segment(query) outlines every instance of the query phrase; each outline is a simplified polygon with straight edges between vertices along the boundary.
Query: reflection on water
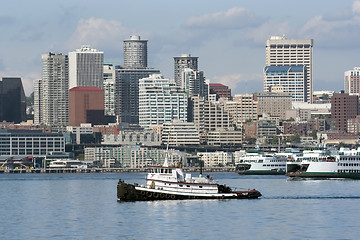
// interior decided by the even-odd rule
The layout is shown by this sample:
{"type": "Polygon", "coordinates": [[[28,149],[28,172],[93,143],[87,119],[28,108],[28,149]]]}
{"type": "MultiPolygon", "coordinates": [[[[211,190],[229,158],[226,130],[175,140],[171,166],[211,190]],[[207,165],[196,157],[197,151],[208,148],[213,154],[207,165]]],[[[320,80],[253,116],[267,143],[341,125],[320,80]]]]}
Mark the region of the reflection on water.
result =
{"type": "Polygon", "coordinates": [[[116,185],[119,178],[131,183],[135,182],[142,184],[145,180],[145,174],[136,173],[113,174],[38,174],[0,175],[1,204],[0,215],[2,239],[356,239],[360,223],[357,218],[360,212],[359,197],[360,181],[352,180],[290,180],[284,176],[240,176],[235,173],[211,173],[212,177],[231,187],[249,189],[257,188],[264,196],[255,200],[239,200],[235,199],[221,200],[194,200],[138,202],[116,202],[116,185]]]}

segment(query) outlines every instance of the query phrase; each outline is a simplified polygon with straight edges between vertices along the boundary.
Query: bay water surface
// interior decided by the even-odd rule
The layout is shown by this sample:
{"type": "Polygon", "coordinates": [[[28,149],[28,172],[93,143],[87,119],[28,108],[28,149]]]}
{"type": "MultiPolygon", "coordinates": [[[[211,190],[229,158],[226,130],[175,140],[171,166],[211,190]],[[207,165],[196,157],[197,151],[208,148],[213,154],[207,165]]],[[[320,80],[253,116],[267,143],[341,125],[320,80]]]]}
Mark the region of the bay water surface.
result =
{"type": "Polygon", "coordinates": [[[119,179],[132,183],[145,184],[145,173],[104,173],[100,174],[0,174],[0,239],[360,239],[360,181],[339,179],[325,180],[291,180],[284,176],[241,176],[236,173],[210,173],[213,178],[238,190],[255,188],[264,195],[259,199],[251,200],[198,200],[134,202],[117,202],[116,193],[116,186],[119,179]]]}

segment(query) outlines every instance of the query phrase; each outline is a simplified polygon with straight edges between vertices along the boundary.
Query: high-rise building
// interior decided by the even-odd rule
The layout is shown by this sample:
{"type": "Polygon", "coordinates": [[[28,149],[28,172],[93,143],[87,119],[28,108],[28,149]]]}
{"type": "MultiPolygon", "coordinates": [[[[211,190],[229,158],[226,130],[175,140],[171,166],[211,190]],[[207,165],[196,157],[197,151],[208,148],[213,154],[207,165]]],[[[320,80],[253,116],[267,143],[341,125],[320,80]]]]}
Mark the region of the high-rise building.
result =
{"type": "Polygon", "coordinates": [[[360,95],[360,67],[356,67],[352,70],[350,70],[345,72],[344,87],[344,92],[349,94],[350,95],[360,95]]]}
{"type": "Polygon", "coordinates": [[[161,125],[164,123],[168,123],[175,119],[186,122],[187,118],[187,109],[188,103],[187,94],[180,91],[180,89],[173,81],[166,79],[160,74],[154,74],[147,78],[140,79],[139,84],[139,125],[147,130],[152,125],[161,125]]]}
{"type": "Polygon", "coordinates": [[[90,123],[95,125],[99,125],[104,124],[104,90],[96,87],[76,87],[69,90],[69,118],[70,126],[79,126],[83,123],[90,123]]]}
{"type": "Polygon", "coordinates": [[[146,78],[153,74],[160,74],[160,70],[149,68],[138,69],[118,67],[116,70],[116,74],[115,105],[115,112],[119,117],[119,121],[122,123],[139,124],[139,79],[146,78]]]}
{"type": "Polygon", "coordinates": [[[331,98],[331,118],[336,120],[335,121],[336,130],[342,131],[346,131],[347,129],[347,123],[348,119],[352,119],[357,117],[358,111],[358,96],[356,95],[350,95],[347,93],[342,93],[335,93],[331,98]]]}
{"type": "Polygon", "coordinates": [[[129,68],[146,68],[147,66],[147,41],[149,40],[142,40],[141,41],[140,36],[130,36],[130,40],[124,40],[123,42],[124,56],[124,67],[129,68]]]}
{"type": "Polygon", "coordinates": [[[73,52],[69,52],[69,89],[76,87],[94,87],[103,88],[103,65],[104,53],[85,45],[78,49],[73,52]]]}
{"type": "Polygon", "coordinates": [[[42,53],[42,79],[35,81],[34,89],[35,119],[35,124],[41,124],[63,126],[68,125],[68,89],[69,85],[68,70],[68,56],[57,53],[42,53]]]}
{"type": "Polygon", "coordinates": [[[105,64],[104,65],[104,88],[103,86],[105,99],[104,98],[105,110],[105,116],[115,116],[115,93],[116,73],[115,67],[113,64],[107,63],[105,64]]]}
{"type": "Polygon", "coordinates": [[[17,77],[4,77],[0,83],[0,121],[5,121],[10,122],[19,123],[26,120],[26,102],[25,95],[22,83],[21,78],[17,77]]]}
{"type": "Polygon", "coordinates": [[[203,71],[195,70],[193,70],[189,68],[185,68],[182,72],[181,77],[180,88],[184,90],[190,97],[198,95],[198,96],[205,97],[207,100],[208,92],[208,86],[206,83],[203,71]]]}
{"type": "MultiPolygon", "coordinates": [[[[312,92],[313,88],[312,69],[312,56],[313,40],[311,39],[300,40],[294,39],[288,39],[284,36],[273,36],[268,40],[266,42],[266,66],[297,66],[301,65],[304,66],[304,73],[306,73],[304,77],[304,85],[307,88],[304,88],[306,99],[304,99],[304,102],[312,103],[312,92]]],[[[269,84],[264,83],[264,90],[266,92],[265,86],[269,88],[269,84]]],[[[264,82],[267,80],[264,78],[264,82]]]]}
{"type": "Polygon", "coordinates": [[[181,77],[182,73],[185,68],[189,68],[196,71],[198,70],[198,57],[193,57],[189,54],[183,54],[179,57],[174,57],[174,77],[176,84],[176,85],[180,86],[181,84],[181,77]]]}
{"type": "Polygon", "coordinates": [[[306,94],[307,90],[307,84],[305,80],[306,76],[306,69],[302,64],[297,66],[266,66],[264,70],[264,91],[268,91],[272,87],[282,87],[284,91],[292,94],[292,102],[306,102],[307,96],[306,94]]]}

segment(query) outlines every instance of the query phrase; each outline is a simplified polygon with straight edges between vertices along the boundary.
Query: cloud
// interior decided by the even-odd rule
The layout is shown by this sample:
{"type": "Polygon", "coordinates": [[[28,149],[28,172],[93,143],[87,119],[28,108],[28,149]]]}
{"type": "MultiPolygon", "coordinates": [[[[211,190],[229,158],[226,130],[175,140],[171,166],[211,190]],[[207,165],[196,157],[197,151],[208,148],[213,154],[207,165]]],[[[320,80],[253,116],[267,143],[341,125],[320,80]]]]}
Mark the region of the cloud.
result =
{"type": "Polygon", "coordinates": [[[248,44],[264,47],[265,43],[265,41],[271,37],[272,36],[283,36],[281,35],[291,36],[295,34],[294,30],[295,29],[290,26],[288,22],[276,23],[272,21],[268,21],[263,24],[257,28],[252,29],[246,33],[244,34],[244,38],[239,39],[235,41],[235,45],[245,45],[243,44],[250,45],[248,44]]]}
{"type": "Polygon", "coordinates": [[[243,8],[238,7],[234,7],[229,9],[225,12],[219,12],[208,14],[203,15],[198,17],[191,17],[185,22],[184,26],[188,28],[209,28],[214,29],[214,28],[223,30],[228,29],[239,29],[247,27],[255,26],[260,24],[260,19],[255,16],[250,10],[243,8]]]}
{"type": "Polygon", "coordinates": [[[346,9],[335,13],[330,13],[323,16],[322,15],[316,16],[306,22],[297,35],[308,37],[314,39],[317,46],[325,48],[359,48],[358,40],[360,37],[360,1],[354,1],[351,11],[346,9]]]}
{"type": "Polygon", "coordinates": [[[352,12],[355,14],[360,14],[360,0],[355,0],[353,3],[352,8],[352,12]]]}
{"type": "Polygon", "coordinates": [[[264,75],[255,73],[253,74],[234,74],[219,76],[215,76],[211,81],[211,83],[221,83],[229,87],[232,91],[232,95],[240,93],[245,93],[262,92],[263,90],[263,76],[264,75]]]}
{"type": "Polygon", "coordinates": [[[92,47],[105,52],[109,56],[108,54],[118,54],[122,53],[123,45],[123,40],[128,39],[132,35],[139,35],[142,37],[148,33],[140,33],[136,30],[125,27],[121,22],[113,20],[109,20],[98,18],[90,18],[88,19],[82,19],[78,21],[77,27],[75,31],[70,38],[66,44],[66,48],[72,51],[79,48],[83,45],[90,45],[92,47]]]}

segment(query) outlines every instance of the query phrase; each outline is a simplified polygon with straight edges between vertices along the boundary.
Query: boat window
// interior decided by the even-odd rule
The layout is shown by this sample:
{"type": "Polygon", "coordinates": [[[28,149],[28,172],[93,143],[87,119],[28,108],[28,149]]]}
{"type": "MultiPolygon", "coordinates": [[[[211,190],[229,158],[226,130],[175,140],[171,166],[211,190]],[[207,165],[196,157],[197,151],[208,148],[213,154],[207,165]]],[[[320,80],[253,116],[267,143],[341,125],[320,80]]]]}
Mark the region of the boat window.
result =
{"type": "Polygon", "coordinates": [[[203,188],[203,186],[199,186],[199,188],[203,188]]]}
{"type": "Polygon", "coordinates": [[[190,187],[190,185],[187,185],[187,187],[190,187]]]}
{"type": "Polygon", "coordinates": [[[181,187],[183,187],[183,185],[178,185],[181,187]]]}

